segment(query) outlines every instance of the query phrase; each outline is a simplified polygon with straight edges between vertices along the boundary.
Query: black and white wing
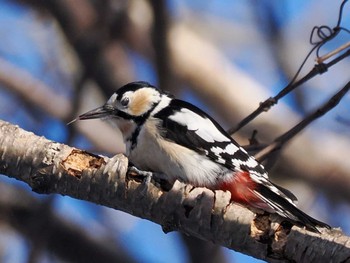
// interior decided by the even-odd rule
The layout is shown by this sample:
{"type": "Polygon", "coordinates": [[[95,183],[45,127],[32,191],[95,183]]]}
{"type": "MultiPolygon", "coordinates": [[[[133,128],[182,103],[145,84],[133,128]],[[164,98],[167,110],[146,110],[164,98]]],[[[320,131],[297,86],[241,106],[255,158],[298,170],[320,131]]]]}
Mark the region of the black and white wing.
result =
{"type": "Polygon", "coordinates": [[[153,117],[161,119],[164,132],[163,136],[168,140],[172,141],[178,144],[186,147],[206,156],[215,162],[220,164],[234,171],[242,170],[249,171],[255,171],[267,179],[267,174],[262,166],[231,138],[221,126],[212,118],[204,112],[195,106],[182,100],[173,99],[168,106],[156,113],[153,117]]]}

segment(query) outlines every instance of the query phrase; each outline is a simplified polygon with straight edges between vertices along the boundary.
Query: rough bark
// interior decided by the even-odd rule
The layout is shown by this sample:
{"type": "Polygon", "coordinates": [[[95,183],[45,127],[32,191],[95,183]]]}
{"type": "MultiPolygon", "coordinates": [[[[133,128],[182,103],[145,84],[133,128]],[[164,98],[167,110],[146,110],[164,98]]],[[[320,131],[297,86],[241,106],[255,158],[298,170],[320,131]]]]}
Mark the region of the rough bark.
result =
{"type": "MultiPolygon", "coordinates": [[[[236,204],[230,203],[230,193],[219,191],[213,191],[203,188],[195,188],[177,181],[170,190],[164,190],[158,183],[141,179],[127,174],[128,160],[124,155],[117,155],[111,158],[97,156],[90,153],[39,137],[7,122],[0,121],[0,173],[27,183],[38,193],[69,195],[74,198],[85,200],[126,212],[136,216],[150,220],[161,225],[165,232],[177,230],[189,235],[221,245],[252,256],[272,262],[294,261],[299,262],[345,262],[350,259],[350,238],[342,234],[339,230],[325,231],[320,234],[315,234],[299,228],[293,227],[290,233],[282,231],[280,227],[271,229],[262,227],[254,218],[253,212],[236,204]],[[263,232],[270,231],[262,240],[259,231],[263,232]]],[[[273,215],[269,219],[273,220],[273,215]]]]}

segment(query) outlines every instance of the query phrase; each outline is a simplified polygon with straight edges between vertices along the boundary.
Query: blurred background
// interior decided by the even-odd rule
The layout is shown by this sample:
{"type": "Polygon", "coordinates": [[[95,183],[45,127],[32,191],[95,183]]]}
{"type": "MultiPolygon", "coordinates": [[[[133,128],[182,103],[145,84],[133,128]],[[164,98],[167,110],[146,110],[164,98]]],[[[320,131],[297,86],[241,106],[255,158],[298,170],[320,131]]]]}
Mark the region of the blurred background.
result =
{"type": "MultiPolygon", "coordinates": [[[[120,86],[134,80],[145,80],[197,105],[209,113],[228,130],[259,106],[259,102],[277,94],[291,80],[311,48],[309,40],[313,26],[327,25],[332,29],[337,23],[341,0],[240,0],[236,1],[162,0],[103,0],[41,0],[0,0],[0,118],[47,138],[96,153],[110,156],[125,149],[119,133],[100,121],[79,122],[69,126],[65,124],[81,113],[100,105],[120,86]]],[[[124,213],[67,197],[37,195],[25,184],[0,175],[0,262],[263,262],[247,256],[176,232],[164,234],[160,226],[124,213]]],[[[273,181],[289,189],[298,197],[300,209],[350,235],[350,98],[347,94],[336,108],[309,126],[279,151],[268,158],[266,163],[273,181]]],[[[344,59],[323,74],[312,79],[281,100],[277,105],[232,136],[243,145],[248,145],[252,133],[256,128],[258,143],[267,144],[302,120],[308,113],[316,109],[349,81],[350,59],[344,59]]],[[[321,56],[350,40],[349,34],[341,33],[319,51],[321,56]]],[[[349,6],[345,6],[342,27],[350,28],[349,6]]],[[[312,55],[300,75],[305,75],[314,65],[316,55],[312,55]]]]}

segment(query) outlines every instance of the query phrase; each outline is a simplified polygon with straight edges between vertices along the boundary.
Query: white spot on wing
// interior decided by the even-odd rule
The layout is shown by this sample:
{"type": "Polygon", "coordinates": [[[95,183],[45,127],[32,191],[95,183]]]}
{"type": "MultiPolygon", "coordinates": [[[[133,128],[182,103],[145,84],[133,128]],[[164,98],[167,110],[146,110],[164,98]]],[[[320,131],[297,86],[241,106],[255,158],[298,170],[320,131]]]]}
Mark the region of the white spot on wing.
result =
{"type": "Polygon", "coordinates": [[[231,155],[232,155],[240,149],[235,145],[232,143],[230,144],[228,144],[225,148],[225,152],[231,155]]]}
{"type": "Polygon", "coordinates": [[[226,160],[220,157],[217,159],[218,164],[219,163],[224,164],[226,163],[226,160]]]}
{"type": "Polygon", "coordinates": [[[211,147],[210,151],[216,155],[218,156],[225,151],[221,148],[216,146],[212,146],[214,147],[211,147]]]}
{"type": "Polygon", "coordinates": [[[252,178],[252,180],[258,183],[268,183],[268,181],[266,177],[264,175],[266,174],[261,175],[263,174],[257,174],[253,172],[251,172],[249,173],[251,178],[252,178]]]}
{"type": "Polygon", "coordinates": [[[253,158],[249,158],[247,161],[243,161],[238,159],[232,159],[233,165],[237,166],[238,168],[240,165],[244,165],[248,167],[249,168],[254,168],[258,165],[257,161],[253,158]]]}
{"type": "Polygon", "coordinates": [[[169,116],[169,120],[170,119],[177,122],[182,125],[187,126],[187,129],[193,131],[200,137],[206,141],[212,143],[215,141],[220,142],[230,141],[230,139],[228,138],[219,131],[211,121],[210,119],[203,117],[188,109],[181,109],[181,111],[177,112],[173,115],[169,116]]]}

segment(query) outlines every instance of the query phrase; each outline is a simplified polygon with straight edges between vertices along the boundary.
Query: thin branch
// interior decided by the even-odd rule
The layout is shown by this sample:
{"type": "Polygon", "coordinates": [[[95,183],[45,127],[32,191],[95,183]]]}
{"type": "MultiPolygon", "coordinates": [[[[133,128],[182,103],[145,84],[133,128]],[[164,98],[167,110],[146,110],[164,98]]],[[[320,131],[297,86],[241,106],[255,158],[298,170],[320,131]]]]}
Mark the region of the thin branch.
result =
{"type": "Polygon", "coordinates": [[[328,63],[316,64],[312,70],[309,73],[299,80],[295,82],[293,82],[288,85],[281,91],[275,96],[269,98],[263,102],[261,102],[258,108],[253,112],[246,117],[240,122],[239,122],[237,126],[230,128],[228,131],[229,134],[233,134],[239,130],[253,120],[263,112],[269,110],[273,106],[277,104],[280,99],[289,93],[293,90],[319,74],[322,74],[327,71],[330,67],[334,65],[346,57],[350,55],[350,49],[343,54],[334,59],[328,63]]]}
{"type": "Polygon", "coordinates": [[[350,48],[350,42],[347,42],[347,43],[343,45],[328,53],[321,57],[318,57],[316,60],[317,63],[320,64],[324,62],[326,60],[335,55],[348,48],[349,46],[350,48]]]}
{"type": "MultiPolygon", "coordinates": [[[[296,73],[293,78],[287,86],[274,97],[271,97],[261,103],[257,109],[245,118],[235,127],[229,129],[228,133],[232,135],[233,134],[253,120],[264,111],[268,111],[273,106],[277,104],[280,99],[299,86],[303,83],[309,80],[318,74],[321,74],[327,71],[329,67],[330,67],[338,62],[342,59],[350,54],[350,48],[346,53],[345,51],[346,56],[340,56],[327,64],[319,63],[303,78],[295,83],[295,81],[306,62],[315,50],[317,57],[319,56],[319,52],[321,47],[328,42],[335,38],[341,30],[348,32],[350,31],[340,26],[342,19],[342,15],[344,6],[347,1],[348,0],[344,0],[340,7],[338,21],[337,25],[332,29],[328,26],[315,26],[312,30],[310,38],[310,43],[314,46],[309,52],[296,73]],[[316,41],[312,40],[316,34],[320,40],[316,41]]],[[[346,49],[346,47],[343,47],[342,50],[346,49]]],[[[333,55],[339,52],[335,52],[333,55]]]]}
{"type": "Polygon", "coordinates": [[[312,122],[325,114],[336,106],[350,89],[350,81],[344,87],[333,96],[320,108],[305,118],[299,123],[291,129],[285,133],[274,140],[274,142],[267,146],[256,154],[255,158],[261,162],[262,161],[267,158],[268,155],[275,151],[279,149],[287,142],[312,122]]]}
{"type": "MultiPolygon", "coordinates": [[[[25,182],[31,186],[34,191],[41,193],[57,193],[75,198],[89,201],[126,212],[152,221],[161,225],[166,232],[176,230],[221,245],[264,260],[272,261],[271,255],[279,257],[273,262],[282,262],[286,260],[300,262],[327,262],[331,261],[340,262],[350,257],[350,238],[336,230],[326,231],[319,235],[294,227],[289,234],[285,232],[284,237],[280,236],[279,228],[268,228],[271,233],[266,244],[258,241],[254,234],[254,214],[249,210],[229,202],[230,196],[229,192],[213,191],[203,188],[195,188],[177,181],[169,191],[163,190],[154,183],[146,180],[139,181],[127,175],[128,161],[123,155],[117,155],[113,158],[101,157],[61,144],[34,135],[6,122],[0,121],[0,172],[9,176],[25,182]]],[[[260,230],[267,231],[268,225],[260,230]]],[[[274,221],[274,217],[270,215],[270,220],[274,221]]]]}

